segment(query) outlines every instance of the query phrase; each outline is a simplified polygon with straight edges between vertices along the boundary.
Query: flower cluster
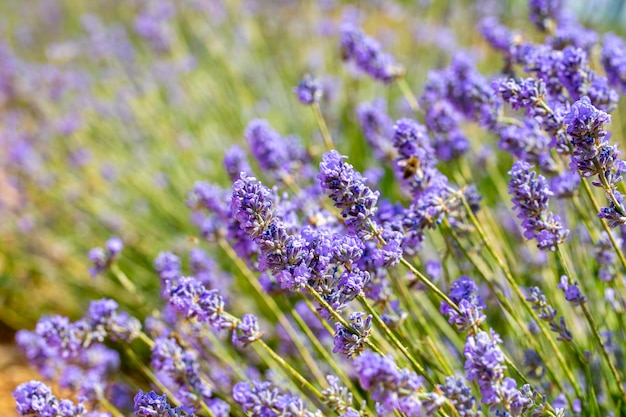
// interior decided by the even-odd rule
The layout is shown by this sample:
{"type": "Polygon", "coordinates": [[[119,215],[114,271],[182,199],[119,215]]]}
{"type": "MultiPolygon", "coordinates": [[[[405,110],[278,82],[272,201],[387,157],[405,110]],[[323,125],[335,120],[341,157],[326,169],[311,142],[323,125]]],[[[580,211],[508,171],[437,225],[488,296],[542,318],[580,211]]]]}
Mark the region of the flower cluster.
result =
{"type": "Polygon", "coordinates": [[[81,417],[86,415],[86,408],[80,404],[76,405],[71,400],[65,399],[60,400],[52,394],[51,389],[46,385],[38,381],[31,381],[22,384],[17,387],[13,393],[16,403],[16,408],[20,416],[29,416],[42,417],[49,416],[72,417],[81,417]]]}
{"type": "Polygon", "coordinates": [[[569,231],[563,227],[559,216],[549,211],[548,203],[549,197],[553,194],[544,177],[531,170],[531,165],[522,161],[517,161],[509,173],[511,177],[509,184],[509,192],[512,196],[514,207],[518,212],[518,218],[522,219],[522,226],[525,230],[524,235],[527,239],[536,239],[538,248],[554,250],[556,246],[563,242],[567,238],[569,231]]]}
{"type": "Polygon", "coordinates": [[[345,60],[352,61],[363,71],[376,80],[386,83],[390,83],[399,77],[403,76],[404,72],[403,68],[397,64],[392,56],[382,51],[382,48],[378,41],[371,37],[366,35],[359,29],[350,24],[345,24],[341,29],[341,49],[342,55],[345,60]]]}

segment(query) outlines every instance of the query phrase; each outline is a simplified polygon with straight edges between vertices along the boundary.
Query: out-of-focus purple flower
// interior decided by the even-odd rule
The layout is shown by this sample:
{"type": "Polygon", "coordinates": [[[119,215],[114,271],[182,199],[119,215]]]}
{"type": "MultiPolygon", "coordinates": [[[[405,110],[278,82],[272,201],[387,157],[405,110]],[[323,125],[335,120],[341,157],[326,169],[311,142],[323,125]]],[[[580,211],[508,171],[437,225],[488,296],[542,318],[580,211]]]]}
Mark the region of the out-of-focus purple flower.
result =
{"type": "Polygon", "coordinates": [[[263,382],[254,380],[250,382],[239,382],[234,386],[232,396],[246,414],[253,417],[268,417],[272,416],[299,417],[314,417],[314,414],[308,411],[304,402],[297,396],[282,392],[267,381],[263,382]]]}
{"type": "Polygon", "coordinates": [[[509,184],[509,194],[513,195],[512,200],[514,207],[518,212],[518,218],[522,219],[522,226],[525,230],[524,235],[527,239],[536,239],[538,247],[543,250],[548,249],[552,250],[567,238],[569,231],[563,228],[559,216],[549,211],[548,203],[549,197],[553,194],[549,187],[545,178],[531,170],[531,165],[522,161],[517,161],[509,173],[511,177],[509,184]]]}
{"type": "Polygon", "coordinates": [[[90,250],[88,256],[93,265],[89,270],[90,275],[93,277],[107,270],[113,262],[117,259],[123,248],[123,242],[118,237],[111,237],[106,243],[106,250],[99,248],[94,248],[90,250]]]}
{"type": "Polygon", "coordinates": [[[224,154],[223,160],[223,164],[230,178],[233,182],[240,178],[242,172],[251,173],[252,171],[248,162],[246,153],[242,148],[237,145],[232,145],[224,154]]]}
{"type": "Polygon", "coordinates": [[[539,29],[543,31],[548,31],[554,29],[559,20],[562,6],[562,0],[529,0],[528,4],[529,6],[529,16],[532,23],[539,29]]]}
{"type": "Polygon", "coordinates": [[[604,37],[601,53],[601,61],[608,79],[610,85],[619,89],[622,93],[626,92],[626,44],[622,38],[612,33],[604,34],[604,37]]]}
{"type": "Polygon", "coordinates": [[[479,30],[488,43],[495,49],[508,54],[512,47],[519,39],[520,35],[512,31],[508,28],[500,23],[498,19],[494,16],[488,16],[479,21],[479,30]]]}
{"type": "Polygon", "coordinates": [[[561,173],[555,176],[550,179],[550,188],[556,198],[567,198],[571,197],[576,194],[577,191],[580,184],[580,175],[576,172],[566,170],[561,173]]]}
{"type": "Polygon", "coordinates": [[[549,150],[550,139],[545,135],[534,121],[526,119],[521,126],[515,125],[507,125],[498,131],[500,138],[498,143],[499,147],[521,160],[533,164],[537,164],[544,172],[552,172],[556,171],[556,164],[550,155],[549,150]]]}
{"type": "Polygon", "coordinates": [[[421,391],[423,383],[422,378],[407,369],[399,369],[393,359],[389,356],[382,356],[377,353],[367,351],[353,361],[361,386],[370,393],[372,399],[377,401],[377,410],[381,413],[387,413],[396,409],[408,416],[415,417],[420,416],[422,405],[420,399],[416,394],[421,391]]]}
{"type": "Polygon", "coordinates": [[[245,135],[250,151],[259,164],[262,170],[272,172],[280,173],[288,170],[291,161],[288,154],[288,150],[283,139],[277,131],[273,129],[269,122],[263,119],[255,119],[250,121],[245,131],[245,135]]]}
{"type": "Polygon", "coordinates": [[[373,150],[376,157],[381,160],[394,160],[396,152],[392,144],[391,139],[393,135],[393,122],[386,112],[386,103],[383,99],[379,98],[370,103],[365,102],[358,105],[356,110],[357,114],[357,118],[366,140],[373,150]]]}
{"type": "Polygon", "coordinates": [[[173,29],[171,26],[171,21],[174,17],[176,12],[174,4],[166,0],[145,0],[142,8],[135,20],[135,30],[138,35],[146,39],[157,52],[169,52],[173,40],[173,29]]]}
{"type": "Polygon", "coordinates": [[[390,83],[404,74],[404,69],[398,64],[397,64],[392,56],[383,52],[380,43],[373,38],[366,35],[359,29],[351,24],[344,24],[341,29],[341,50],[343,58],[348,61],[353,61],[363,71],[376,80],[386,83],[390,83]]]}
{"type": "Polygon", "coordinates": [[[299,83],[296,87],[294,87],[293,91],[297,96],[299,101],[303,104],[307,105],[311,105],[320,101],[322,97],[323,92],[322,87],[320,83],[316,78],[309,74],[305,74],[302,78],[299,83]]]}
{"type": "Polygon", "coordinates": [[[170,252],[160,252],[154,262],[154,267],[161,280],[161,284],[163,292],[168,292],[172,284],[176,282],[182,275],[180,258],[172,253],[170,252]]]}

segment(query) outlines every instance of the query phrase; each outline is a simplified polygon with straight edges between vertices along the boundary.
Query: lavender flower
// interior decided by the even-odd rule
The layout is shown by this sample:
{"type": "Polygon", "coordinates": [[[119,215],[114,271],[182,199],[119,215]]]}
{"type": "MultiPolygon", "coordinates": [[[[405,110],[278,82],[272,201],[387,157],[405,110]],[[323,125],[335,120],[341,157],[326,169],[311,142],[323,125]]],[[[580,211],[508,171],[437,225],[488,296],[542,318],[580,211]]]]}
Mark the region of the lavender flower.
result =
{"type": "Polygon", "coordinates": [[[366,35],[359,29],[349,24],[344,24],[341,29],[341,50],[343,58],[348,61],[353,61],[361,70],[365,72],[373,78],[387,84],[392,82],[404,74],[404,69],[396,63],[392,56],[383,52],[379,43],[374,39],[366,35]]]}
{"type": "Polygon", "coordinates": [[[257,318],[252,314],[244,314],[234,330],[232,334],[232,344],[238,347],[245,347],[257,340],[263,335],[259,328],[257,318]]]}
{"type": "Polygon", "coordinates": [[[168,401],[166,395],[159,396],[153,390],[145,394],[141,389],[134,398],[134,414],[138,416],[163,417],[172,417],[195,416],[192,412],[183,407],[172,407],[168,401]]]}
{"type": "Polygon", "coordinates": [[[322,402],[331,409],[339,413],[350,412],[349,406],[352,404],[353,396],[351,392],[345,387],[339,384],[339,378],[331,375],[326,376],[329,386],[321,392],[323,396],[322,402]]]}
{"type": "Polygon", "coordinates": [[[530,18],[531,22],[539,29],[543,31],[548,31],[552,29],[556,26],[556,23],[559,19],[561,11],[561,0],[529,0],[530,18]]]}
{"type": "Polygon", "coordinates": [[[252,171],[248,162],[246,153],[242,148],[237,145],[232,145],[224,154],[223,160],[223,164],[230,178],[233,182],[240,178],[242,172],[252,173],[252,171]]]}
{"type": "Polygon", "coordinates": [[[623,39],[612,33],[609,33],[604,36],[601,53],[601,61],[608,79],[610,85],[619,89],[622,93],[626,92],[626,44],[623,39]]]}
{"type": "Polygon", "coordinates": [[[161,287],[164,294],[166,294],[171,289],[171,285],[177,281],[182,275],[180,258],[172,253],[170,252],[161,252],[154,261],[154,267],[161,280],[161,287]]]}
{"type": "Polygon", "coordinates": [[[250,382],[240,382],[235,385],[233,389],[233,399],[238,403],[246,414],[253,417],[279,416],[290,417],[315,417],[315,415],[306,409],[306,405],[299,397],[281,392],[269,382],[254,381],[250,382]]]}
{"type": "Polygon", "coordinates": [[[381,160],[394,160],[396,152],[391,142],[393,134],[393,122],[386,112],[386,102],[380,98],[370,103],[362,103],[358,105],[356,111],[359,124],[368,143],[371,147],[376,157],[381,160]]]}
{"type": "Polygon", "coordinates": [[[527,239],[536,239],[538,248],[544,250],[553,249],[567,238],[569,231],[563,228],[559,216],[548,211],[548,200],[552,193],[544,177],[536,174],[526,162],[517,161],[509,173],[511,177],[509,184],[509,194],[513,195],[512,201],[518,213],[518,218],[522,219],[522,226],[525,230],[524,235],[527,239]]]}
{"type": "Polygon", "coordinates": [[[297,95],[298,99],[302,104],[309,105],[319,102],[321,100],[323,92],[322,87],[319,81],[315,78],[309,74],[305,74],[302,78],[298,85],[299,86],[294,87],[293,92],[297,95]]]}
{"type": "Polygon", "coordinates": [[[196,353],[192,350],[181,347],[175,338],[161,337],[156,339],[152,351],[151,363],[153,368],[159,376],[167,375],[172,385],[176,387],[177,391],[177,397],[189,402],[206,401],[212,396],[212,389],[202,379],[200,375],[200,364],[196,353]]]}
{"type": "Polygon", "coordinates": [[[45,417],[49,416],[72,417],[81,417],[85,415],[86,411],[82,404],[75,405],[72,401],[66,399],[58,400],[52,393],[51,389],[46,385],[38,381],[33,380],[18,386],[13,393],[16,403],[16,408],[20,416],[24,416],[45,417]]]}
{"type": "Polygon", "coordinates": [[[89,270],[90,275],[93,277],[107,270],[110,266],[118,257],[124,245],[120,238],[112,237],[106,243],[106,250],[99,248],[90,249],[88,256],[93,265],[89,270]]]}
{"type": "Polygon", "coordinates": [[[262,170],[271,172],[280,173],[284,171],[289,166],[290,160],[284,140],[279,133],[274,130],[267,120],[260,119],[251,120],[245,130],[245,135],[249,148],[262,170]]]}
{"type": "Polygon", "coordinates": [[[481,411],[478,405],[470,387],[460,378],[450,377],[446,377],[444,385],[440,385],[438,386],[442,393],[453,405],[460,417],[477,417],[481,415],[481,411]]]}
{"type": "Polygon", "coordinates": [[[574,146],[573,159],[577,167],[585,177],[596,175],[601,172],[607,171],[611,169],[617,156],[616,147],[608,145],[608,132],[604,129],[604,125],[610,123],[610,116],[606,113],[594,107],[586,96],[572,105],[570,112],[567,114],[564,121],[567,125],[567,132],[572,139],[572,145],[574,146]],[[603,164],[597,167],[593,160],[601,155],[603,164]]]}
{"type": "Polygon", "coordinates": [[[371,394],[371,398],[377,402],[377,411],[382,414],[390,412],[396,409],[410,417],[416,417],[420,415],[422,407],[421,402],[416,394],[422,389],[422,378],[407,369],[399,369],[393,359],[389,356],[384,356],[367,351],[354,360],[356,370],[361,386],[371,394]]]}
{"type": "Polygon", "coordinates": [[[241,178],[233,184],[233,190],[231,206],[231,211],[234,218],[239,222],[241,229],[245,231],[253,239],[262,233],[271,223],[273,217],[274,205],[272,194],[269,189],[259,182],[253,177],[247,177],[242,174],[241,178]]]}
{"type": "Polygon", "coordinates": [[[477,382],[482,398],[483,404],[497,404],[503,401],[504,372],[506,368],[504,365],[504,355],[497,344],[502,342],[497,334],[480,331],[475,334],[470,334],[467,338],[464,350],[466,375],[468,380],[477,382]]]}
{"type": "Polygon", "coordinates": [[[486,316],[481,312],[485,307],[483,300],[478,294],[478,288],[474,282],[467,276],[462,276],[451,284],[449,293],[450,299],[459,307],[459,313],[443,300],[440,309],[441,313],[449,316],[449,323],[454,324],[459,331],[466,331],[475,326],[479,326],[486,316]]]}
{"type": "Polygon", "coordinates": [[[575,307],[579,306],[586,302],[586,298],[582,294],[578,287],[578,283],[570,284],[569,278],[563,274],[560,279],[558,286],[559,290],[560,289],[564,292],[566,300],[575,307]]]}
{"type": "Polygon", "coordinates": [[[357,235],[363,239],[367,240],[372,238],[372,231],[369,223],[376,212],[376,204],[380,193],[373,191],[365,184],[361,174],[354,170],[351,164],[343,162],[344,156],[333,150],[324,154],[320,166],[319,182],[323,190],[329,193],[330,198],[335,202],[335,207],[342,209],[341,214],[345,219],[350,233],[357,235]]]}
{"type": "Polygon", "coordinates": [[[192,277],[181,277],[177,285],[172,288],[169,294],[169,304],[188,318],[195,318],[200,322],[208,322],[214,327],[219,330],[224,329],[232,329],[234,326],[232,319],[224,313],[224,301],[217,290],[208,290],[196,279],[192,277]]]}
{"type": "Polygon", "coordinates": [[[556,318],[558,311],[551,306],[542,291],[537,287],[530,287],[526,299],[531,305],[532,309],[536,311],[539,319],[548,323],[551,330],[559,335],[558,340],[567,341],[572,341],[572,334],[568,329],[563,316],[557,322],[556,318]]]}
{"type": "Polygon", "coordinates": [[[92,301],[85,318],[90,328],[90,332],[92,337],[101,342],[107,336],[114,340],[118,340],[130,342],[136,338],[140,334],[141,324],[137,319],[128,315],[128,313],[122,312],[118,312],[118,304],[114,300],[108,299],[100,299],[102,300],[92,301]]]}
{"type": "Polygon", "coordinates": [[[362,312],[353,312],[350,316],[350,329],[345,328],[341,323],[335,323],[334,347],[333,352],[336,353],[340,352],[350,358],[359,355],[364,349],[371,331],[372,322],[372,317],[362,312]]]}

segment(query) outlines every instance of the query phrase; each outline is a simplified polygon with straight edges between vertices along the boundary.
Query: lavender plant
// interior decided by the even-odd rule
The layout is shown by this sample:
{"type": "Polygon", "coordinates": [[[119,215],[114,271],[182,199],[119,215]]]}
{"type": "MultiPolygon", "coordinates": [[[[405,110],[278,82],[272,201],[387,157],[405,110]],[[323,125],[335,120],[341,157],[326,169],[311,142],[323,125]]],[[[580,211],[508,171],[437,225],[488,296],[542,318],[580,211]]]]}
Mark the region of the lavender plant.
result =
{"type": "MultiPolygon", "coordinates": [[[[327,2],[306,4],[247,2],[243,11],[230,2],[143,0],[121,8],[119,22],[103,13],[86,13],[76,20],[77,34],[45,45],[45,64],[19,54],[52,28],[9,34],[0,44],[0,161],[0,213],[11,221],[4,225],[0,264],[7,267],[7,304],[0,303],[0,319],[18,329],[15,341],[43,381],[24,382],[12,392],[19,416],[256,416],[260,417],[377,416],[618,416],[626,413],[625,358],[626,323],[624,165],[619,148],[624,139],[619,101],[625,85],[626,42],[612,32],[603,36],[582,25],[563,1],[529,1],[525,16],[460,1],[457,11],[433,4],[387,4],[378,11],[327,2]],[[66,295],[78,287],[82,295],[62,304],[53,292],[45,309],[25,308],[48,288],[66,295]],[[484,40],[449,37],[470,20],[484,40]],[[401,41],[414,27],[429,27],[431,40],[419,29],[409,44],[401,41]],[[433,25],[445,15],[448,26],[433,25]],[[296,10],[300,20],[286,18],[296,10]]],[[[51,2],[41,16],[65,20],[60,3],[51,2]]]]}

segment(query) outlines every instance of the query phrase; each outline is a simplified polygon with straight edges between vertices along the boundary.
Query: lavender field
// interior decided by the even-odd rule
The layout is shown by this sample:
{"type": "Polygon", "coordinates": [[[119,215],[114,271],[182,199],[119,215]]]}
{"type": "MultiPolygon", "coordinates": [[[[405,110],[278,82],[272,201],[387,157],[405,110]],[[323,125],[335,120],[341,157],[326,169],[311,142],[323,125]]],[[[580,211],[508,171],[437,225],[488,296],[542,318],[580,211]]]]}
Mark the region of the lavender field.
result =
{"type": "MultiPolygon", "coordinates": [[[[11,415],[45,417],[199,416],[309,417],[626,416],[626,204],[625,163],[626,7],[622,1],[579,2],[562,0],[361,1],[157,0],[7,0],[0,2],[0,343],[18,351],[35,374],[11,385],[11,415]]],[[[14,358],[0,363],[0,379],[20,380],[14,358]]]]}

